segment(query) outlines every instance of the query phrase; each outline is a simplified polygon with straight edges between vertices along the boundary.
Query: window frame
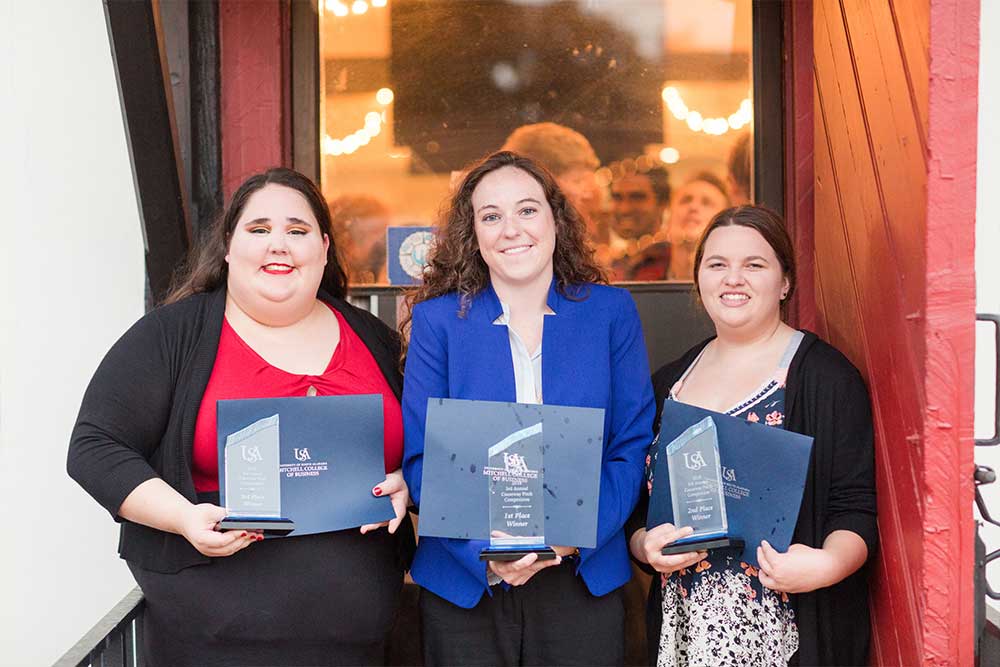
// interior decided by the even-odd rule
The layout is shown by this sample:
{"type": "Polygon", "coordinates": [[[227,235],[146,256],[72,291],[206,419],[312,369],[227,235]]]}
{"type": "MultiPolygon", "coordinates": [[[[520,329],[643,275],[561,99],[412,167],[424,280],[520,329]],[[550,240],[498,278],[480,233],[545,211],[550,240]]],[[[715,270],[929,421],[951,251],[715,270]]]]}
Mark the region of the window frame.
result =
{"type": "MultiPolygon", "coordinates": [[[[783,3],[766,0],[752,0],[752,64],[754,123],[753,145],[754,201],[770,208],[783,216],[785,211],[785,124],[784,101],[785,77],[784,60],[786,11],[783,3]]],[[[316,0],[292,0],[291,36],[293,59],[291,91],[291,104],[294,132],[294,167],[314,179],[321,188],[319,132],[319,80],[320,57],[318,6],[316,0]],[[300,136],[299,128],[311,128],[300,136]]],[[[376,287],[360,284],[351,284],[351,293],[359,297],[372,299],[384,294],[401,292],[405,286],[376,287]]],[[[671,285],[668,281],[613,283],[632,290],[640,287],[646,292],[657,285],[671,285]]]]}

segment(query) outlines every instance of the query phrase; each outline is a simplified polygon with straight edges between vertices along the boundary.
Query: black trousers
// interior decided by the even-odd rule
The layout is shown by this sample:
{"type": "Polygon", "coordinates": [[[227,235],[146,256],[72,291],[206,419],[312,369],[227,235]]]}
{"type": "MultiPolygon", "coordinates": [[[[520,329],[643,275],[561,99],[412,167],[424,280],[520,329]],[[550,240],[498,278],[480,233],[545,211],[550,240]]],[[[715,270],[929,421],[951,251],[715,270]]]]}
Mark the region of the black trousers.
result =
{"type": "Polygon", "coordinates": [[[624,602],[621,588],[601,597],[592,596],[581,578],[575,575],[576,560],[566,560],[562,565],[545,569],[534,576],[523,586],[506,589],[501,585],[493,586],[493,597],[485,595],[473,609],[463,609],[424,589],[420,593],[425,667],[445,666],[622,665],[624,661],[624,602]]]}

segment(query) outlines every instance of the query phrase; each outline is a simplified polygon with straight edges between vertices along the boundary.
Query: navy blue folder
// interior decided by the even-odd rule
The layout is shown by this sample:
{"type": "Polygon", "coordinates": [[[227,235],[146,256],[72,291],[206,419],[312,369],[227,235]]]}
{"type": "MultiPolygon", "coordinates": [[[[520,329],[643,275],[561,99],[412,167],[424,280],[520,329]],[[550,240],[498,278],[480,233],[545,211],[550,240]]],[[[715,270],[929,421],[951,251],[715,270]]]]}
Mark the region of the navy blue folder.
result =
{"type": "Polygon", "coordinates": [[[708,416],[712,416],[717,428],[727,515],[730,535],[744,540],[746,545],[741,559],[757,567],[756,548],[765,538],[778,552],[785,552],[790,544],[799,512],[811,453],[813,438],[774,427],[752,422],[668,399],[664,403],[654,474],[654,484],[647,520],[648,529],[666,522],[674,523],[665,448],[689,427],[708,416]]]}
{"type": "Polygon", "coordinates": [[[217,435],[218,439],[220,498],[225,499],[225,447],[227,437],[263,419],[279,415],[281,502],[281,515],[295,522],[294,536],[334,531],[385,521],[395,516],[389,497],[373,497],[371,489],[385,479],[382,395],[323,396],[267,399],[221,400],[217,402],[217,435]]]}
{"type": "Polygon", "coordinates": [[[428,400],[422,473],[419,535],[426,536],[477,539],[490,539],[489,477],[482,471],[488,465],[488,449],[512,433],[541,422],[543,426],[545,539],[547,544],[591,548],[596,546],[597,518],[603,445],[604,409],[433,398],[428,400]]]}

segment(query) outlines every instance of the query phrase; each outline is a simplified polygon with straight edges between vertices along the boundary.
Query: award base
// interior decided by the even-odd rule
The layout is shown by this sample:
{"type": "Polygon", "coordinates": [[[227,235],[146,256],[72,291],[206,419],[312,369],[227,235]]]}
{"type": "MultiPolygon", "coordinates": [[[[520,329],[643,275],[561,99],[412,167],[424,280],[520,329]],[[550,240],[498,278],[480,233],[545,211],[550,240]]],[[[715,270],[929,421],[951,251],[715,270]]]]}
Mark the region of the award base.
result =
{"type": "Polygon", "coordinates": [[[509,547],[489,547],[482,550],[479,557],[479,561],[516,561],[529,554],[534,553],[538,555],[538,560],[551,560],[557,557],[553,549],[547,546],[534,546],[518,545],[509,547]]]}
{"type": "Polygon", "coordinates": [[[265,535],[278,536],[284,536],[296,530],[294,522],[286,518],[238,516],[228,516],[217,524],[218,530],[223,531],[237,530],[260,531],[265,535]]]}
{"type": "Polygon", "coordinates": [[[677,542],[667,545],[661,549],[661,555],[668,555],[712,550],[731,549],[742,552],[745,543],[742,539],[724,536],[718,537],[719,536],[698,540],[677,542]]]}

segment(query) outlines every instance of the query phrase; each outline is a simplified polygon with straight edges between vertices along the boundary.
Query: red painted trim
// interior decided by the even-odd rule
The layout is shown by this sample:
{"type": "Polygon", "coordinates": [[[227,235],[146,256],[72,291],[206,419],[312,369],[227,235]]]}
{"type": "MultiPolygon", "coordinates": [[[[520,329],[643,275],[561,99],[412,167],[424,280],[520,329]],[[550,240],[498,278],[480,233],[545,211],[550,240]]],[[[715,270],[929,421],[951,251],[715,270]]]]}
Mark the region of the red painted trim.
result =
{"type": "Polygon", "coordinates": [[[819,316],[830,338],[859,366],[869,382],[875,415],[881,547],[872,569],[873,661],[880,665],[972,665],[974,596],[972,404],[974,357],[974,230],[978,46],[978,4],[967,0],[895,0],[886,4],[852,0],[816,0],[813,4],[815,72],[815,273],[819,316]]]}
{"type": "Polygon", "coordinates": [[[289,65],[289,4],[270,0],[219,0],[220,86],[220,115],[223,194],[227,201],[245,177],[273,166],[290,165],[289,65]]]}
{"type": "Polygon", "coordinates": [[[925,544],[923,575],[926,610],[924,621],[924,665],[972,665],[974,660],[973,609],[982,600],[974,600],[973,431],[975,282],[974,273],[979,36],[979,3],[966,0],[930,0],[930,57],[927,204],[926,371],[925,452],[924,476],[926,497],[924,524],[925,544]]]}
{"type": "Polygon", "coordinates": [[[281,2],[282,13],[281,34],[282,103],[282,165],[290,167],[293,165],[292,108],[292,59],[291,2],[281,2]]]}
{"type": "Polygon", "coordinates": [[[797,286],[791,309],[792,325],[815,331],[817,326],[814,268],[814,156],[813,63],[813,15],[811,2],[793,2],[786,5],[785,24],[785,127],[786,167],[785,208],[787,221],[794,240],[797,268],[797,286]]]}

